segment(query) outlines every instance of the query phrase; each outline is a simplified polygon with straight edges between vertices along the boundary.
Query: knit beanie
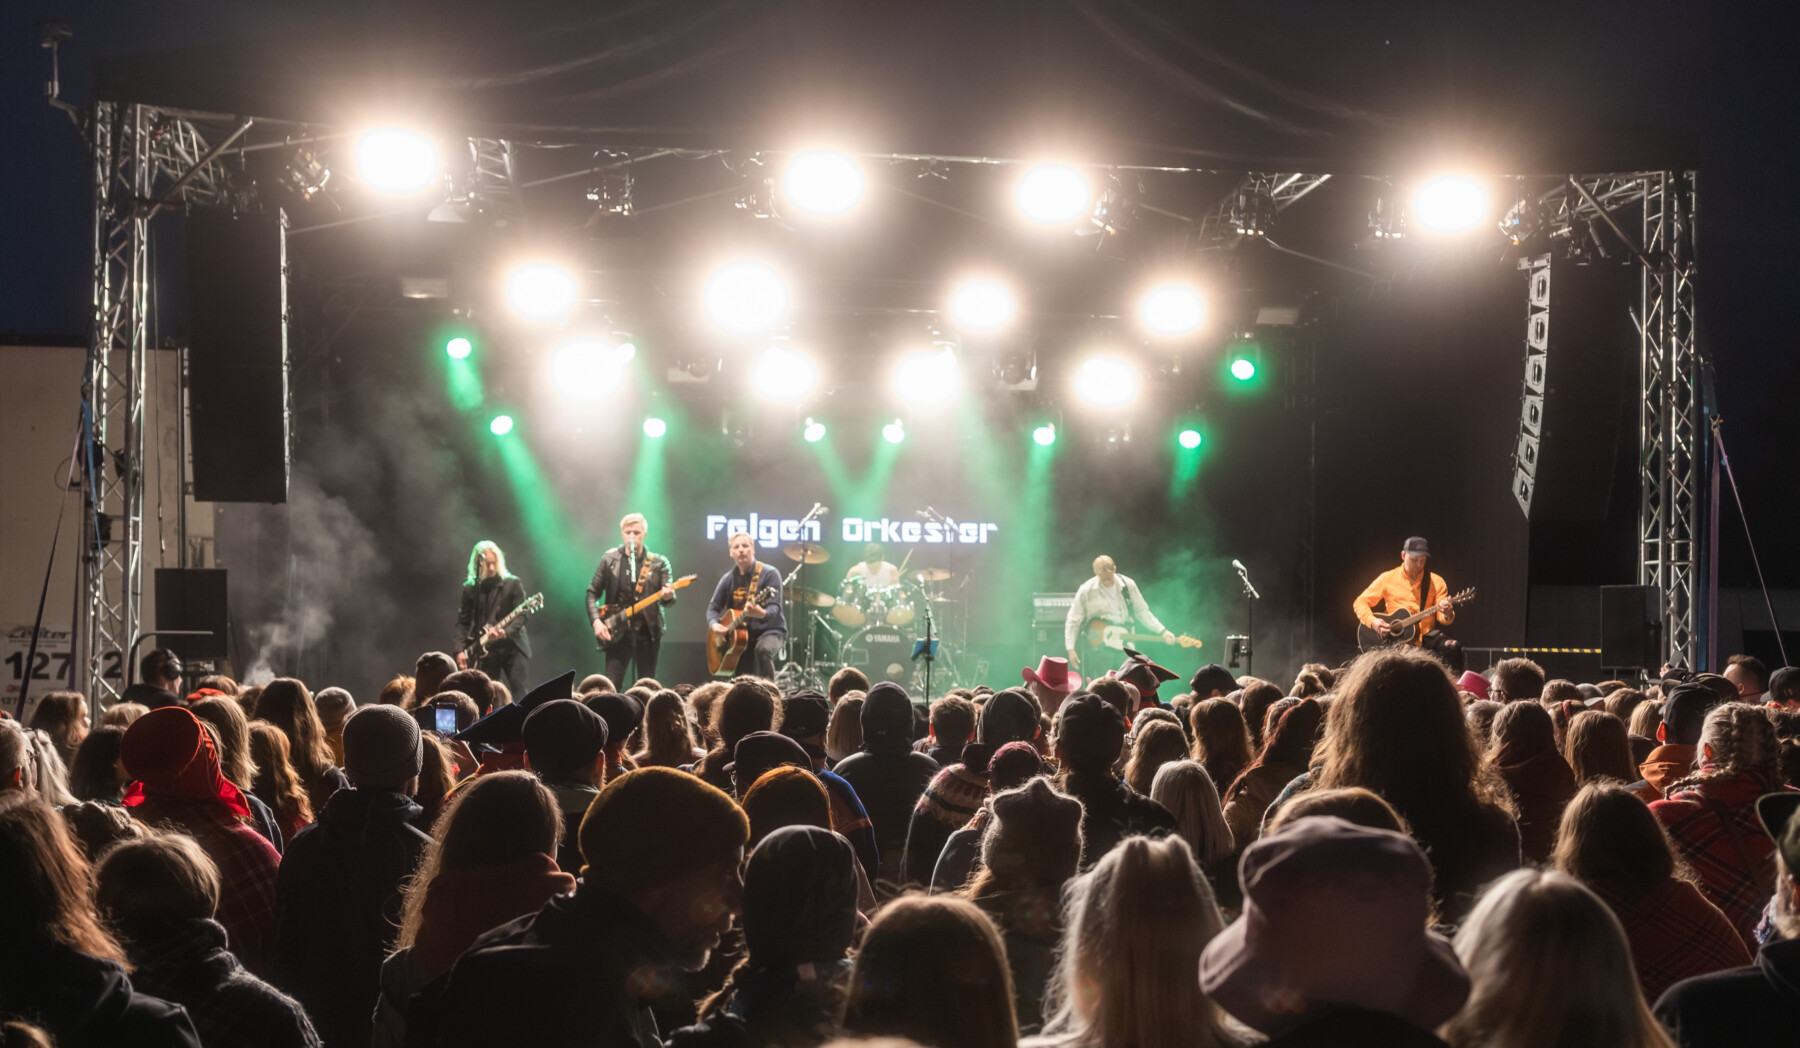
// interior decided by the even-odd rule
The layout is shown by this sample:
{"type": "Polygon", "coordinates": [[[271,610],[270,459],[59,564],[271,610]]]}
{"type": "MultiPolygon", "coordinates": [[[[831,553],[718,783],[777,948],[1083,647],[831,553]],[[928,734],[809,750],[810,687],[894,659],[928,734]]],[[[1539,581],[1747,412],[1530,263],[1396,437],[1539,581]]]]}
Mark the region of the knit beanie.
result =
{"type": "Polygon", "coordinates": [[[978,741],[996,748],[1015,741],[1031,741],[1037,737],[1040,727],[1038,708],[1023,690],[1009,688],[995,693],[982,708],[977,737],[978,741]]]}
{"type": "Polygon", "coordinates": [[[550,700],[530,711],[525,718],[521,736],[533,770],[545,777],[561,777],[593,764],[606,746],[609,738],[609,727],[599,715],[580,702],[567,698],[550,700]]]}
{"type": "Polygon", "coordinates": [[[780,733],[792,739],[799,740],[823,735],[828,727],[832,708],[828,699],[815,691],[805,690],[787,696],[783,703],[780,733]]]}
{"type": "Polygon", "coordinates": [[[1059,709],[1060,725],[1058,744],[1062,752],[1064,765],[1070,770],[1080,772],[1106,771],[1117,760],[1126,734],[1125,719],[1117,708],[1093,693],[1078,694],[1059,709]]]}
{"type": "Polygon", "coordinates": [[[866,694],[860,718],[863,735],[863,748],[870,753],[905,753],[910,749],[913,738],[913,708],[910,698],[904,688],[895,683],[884,681],[873,685],[866,694]]]}
{"type": "Polygon", "coordinates": [[[643,708],[634,697],[615,692],[605,692],[586,696],[582,701],[586,707],[598,715],[605,721],[609,745],[623,745],[637,728],[643,717],[643,708]]]}
{"type": "Polygon", "coordinates": [[[1036,778],[1019,788],[998,793],[989,802],[994,815],[980,846],[983,864],[997,875],[1061,884],[1079,871],[1082,849],[1080,826],[1084,808],[1078,800],[1056,792],[1045,778],[1036,778]]]}
{"type": "Polygon", "coordinates": [[[395,706],[381,704],[359,708],[344,724],[345,773],[358,788],[396,789],[420,773],[423,761],[422,739],[418,724],[409,714],[395,706]]]}
{"type": "Polygon", "coordinates": [[[1012,742],[999,748],[988,763],[987,768],[990,788],[994,793],[1015,788],[1023,785],[1033,778],[1044,773],[1043,761],[1037,749],[1028,742],[1012,742]]]}
{"type": "Polygon", "coordinates": [[[606,785],[591,804],[579,828],[580,849],[587,864],[582,872],[585,881],[615,893],[631,895],[655,886],[665,885],[708,867],[731,860],[749,839],[749,821],[737,804],[723,792],[689,773],[666,767],[650,767],[627,772],[606,785]]]}

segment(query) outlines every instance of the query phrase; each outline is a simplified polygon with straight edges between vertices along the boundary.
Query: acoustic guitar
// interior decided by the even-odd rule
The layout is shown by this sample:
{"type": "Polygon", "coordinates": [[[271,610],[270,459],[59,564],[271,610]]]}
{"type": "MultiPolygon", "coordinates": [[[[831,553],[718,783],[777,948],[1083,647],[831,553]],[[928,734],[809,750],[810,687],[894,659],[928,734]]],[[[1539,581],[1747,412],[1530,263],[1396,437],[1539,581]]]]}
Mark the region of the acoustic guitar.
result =
{"type": "MultiPolygon", "coordinates": [[[[495,623],[493,627],[510,636],[513,627],[542,608],[544,603],[543,593],[539,592],[529,597],[502,619],[495,623]]],[[[488,643],[484,627],[476,635],[465,642],[462,651],[471,666],[487,655],[488,643]]]]}
{"type": "MultiPolygon", "coordinates": [[[[1165,643],[1163,635],[1132,632],[1128,626],[1112,624],[1103,619],[1095,618],[1089,620],[1083,627],[1086,642],[1094,648],[1105,647],[1122,651],[1126,643],[1152,642],[1165,643]]],[[[1185,648],[1199,648],[1203,646],[1202,640],[1179,634],[1172,643],[1185,648]]]]}
{"type": "MultiPolygon", "coordinates": [[[[661,599],[660,591],[624,608],[612,611],[604,604],[599,610],[600,620],[614,639],[610,642],[601,643],[596,636],[596,644],[602,650],[621,641],[624,636],[630,618],[638,615],[661,599]]],[[[680,578],[669,585],[672,590],[680,590],[696,580],[697,575],[691,574],[680,578]]]]}
{"type": "MultiPolygon", "coordinates": [[[[706,651],[709,672],[715,676],[730,676],[736,673],[739,661],[749,646],[749,629],[743,609],[731,609],[721,616],[719,623],[727,628],[723,633],[709,628],[707,632],[706,651]]],[[[745,603],[764,607],[775,596],[774,589],[765,587],[745,603]]]]}
{"type": "MultiPolygon", "coordinates": [[[[1373,628],[1359,624],[1357,631],[1359,650],[1366,652],[1385,646],[1403,643],[1418,644],[1423,641],[1418,626],[1423,620],[1436,612],[1436,604],[1415,613],[1409,613],[1403,608],[1375,618],[1388,622],[1390,629],[1385,637],[1373,628]]],[[[1473,600],[1477,591],[1473,586],[1448,598],[1453,607],[1473,600]]]]}

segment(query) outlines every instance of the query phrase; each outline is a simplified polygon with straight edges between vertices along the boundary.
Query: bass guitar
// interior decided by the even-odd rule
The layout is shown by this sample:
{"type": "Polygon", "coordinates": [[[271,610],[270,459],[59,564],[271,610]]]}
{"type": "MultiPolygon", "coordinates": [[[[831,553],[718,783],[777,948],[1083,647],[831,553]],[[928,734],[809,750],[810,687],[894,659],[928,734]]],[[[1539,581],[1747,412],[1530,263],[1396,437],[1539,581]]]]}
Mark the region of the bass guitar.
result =
{"type": "MultiPolygon", "coordinates": [[[[709,672],[715,676],[729,676],[735,674],[741,657],[749,647],[749,631],[743,609],[731,609],[721,616],[719,624],[725,627],[724,633],[711,629],[707,630],[706,652],[709,672]]],[[[773,588],[763,588],[746,603],[764,607],[775,596],[773,588]]]]}
{"type": "MultiPolygon", "coordinates": [[[[661,599],[660,591],[628,606],[617,610],[609,610],[608,606],[603,606],[599,609],[601,622],[613,638],[612,642],[601,642],[596,638],[597,645],[603,650],[609,645],[617,643],[623,637],[630,618],[638,615],[661,599]]],[[[684,588],[696,580],[697,575],[691,574],[681,578],[670,584],[670,589],[677,590],[684,588]]]]}
{"type": "MultiPolygon", "coordinates": [[[[491,627],[505,634],[510,635],[512,628],[541,609],[544,603],[543,593],[539,592],[529,597],[491,627]]],[[[462,651],[471,666],[480,659],[486,656],[488,648],[486,629],[482,629],[476,636],[465,642],[462,651]]]]}
{"type": "MultiPolygon", "coordinates": [[[[1385,646],[1403,643],[1418,644],[1422,641],[1418,626],[1423,620],[1436,612],[1436,604],[1415,613],[1409,613],[1403,608],[1376,618],[1389,624],[1389,632],[1384,636],[1374,628],[1359,624],[1357,631],[1359,650],[1366,652],[1385,646]]],[[[1473,600],[1477,591],[1473,586],[1448,598],[1453,607],[1473,600]]]]}
{"type": "MultiPolygon", "coordinates": [[[[1089,620],[1083,627],[1085,639],[1089,645],[1096,648],[1105,647],[1122,651],[1126,643],[1150,642],[1165,643],[1165,638],[1160,634],[1133,633],[1128,626],[1112,624],[1103,619],[1095,618],[1089,620]]],[[[1172,643],[1185,648],[1199,648],[1203,646],[1202,640],[1179,634],[1172,643]]]]}

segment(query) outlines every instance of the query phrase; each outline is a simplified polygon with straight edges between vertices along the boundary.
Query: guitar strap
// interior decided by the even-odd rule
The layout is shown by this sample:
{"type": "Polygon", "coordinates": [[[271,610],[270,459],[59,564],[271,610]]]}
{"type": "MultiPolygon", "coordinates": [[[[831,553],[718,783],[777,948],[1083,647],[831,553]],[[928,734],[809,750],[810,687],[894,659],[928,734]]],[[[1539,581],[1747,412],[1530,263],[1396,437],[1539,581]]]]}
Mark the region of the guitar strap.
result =
{"type": "Polygon", "coordinates": [[[655,556],[645,547],[643,553],[643,559],[638,574],[635,591],[635,595],[640,599],[644,596],[646,585],[648,581],[655,556]]]}

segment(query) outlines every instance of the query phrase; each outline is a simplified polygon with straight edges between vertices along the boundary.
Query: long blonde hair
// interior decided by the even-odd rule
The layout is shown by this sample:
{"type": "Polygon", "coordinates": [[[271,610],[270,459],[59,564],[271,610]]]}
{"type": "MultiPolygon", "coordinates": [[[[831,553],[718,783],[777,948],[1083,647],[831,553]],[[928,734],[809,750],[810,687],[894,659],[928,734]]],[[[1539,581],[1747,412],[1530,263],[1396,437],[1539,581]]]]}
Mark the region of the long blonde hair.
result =
{"type": "Polygon", "coordinates": [[[829,720],[824,746],[827,756],[834,761],[841,761],[862,748],[862,733],[860,716],[864,701],[863,693],[853,692],[842,697],[833,709],[829,720]]]}
{"type": "Polygon", "coordinates": [[[1642,997],[1626,935],[1616,916],[1596,894],[1567,873],[1523,868],[1501,878],[1486,891],[1455,936],[1455,951],[1471,976],[1472,990],[1463,1010],[1439,1031],[1454,1048],[1674,1048],[1642,997]]]}
{"type": "Polygon", "coordinates": [[[1187,842],[1196,860],[1206,867],[1236,850],[1233,835],[1223,816],[1217,787],[1201,763],[1191,760],[1166,762],[1157,770],[1149,792],[1150,797],[1168,809],[1175,818],[1179,835],[1187,842]]]}
{"type": "Polygon", "coordinates": [[[504,552],[492,540],[481,540],[474,545],[470,555],[465,585],[475,585],[479,580],[479,572],[482,556],[487,550],[493,550],[496,555],[496,573],[498,578],[509,579],[514,577],[507,567],[504,552]]]}
{"type": "Polygon", "coordinates": [[[1203,1048],[1232,1043],[1223,1026],[1223,1012],[1195,983],[1201,951],[1224,927],[1215,899],[1184,839],[1132,837],[1111,850],[1092,870],[1071,882],[1067,890],[1064,930],[1056,967],[1046,988],[1044,1034],[1024,1043],[1037,1048],[1203,1048]]]}

